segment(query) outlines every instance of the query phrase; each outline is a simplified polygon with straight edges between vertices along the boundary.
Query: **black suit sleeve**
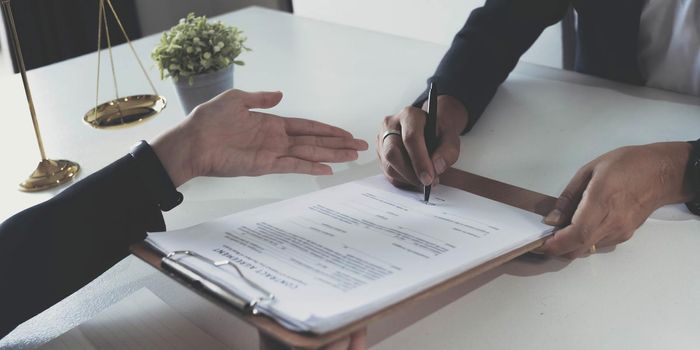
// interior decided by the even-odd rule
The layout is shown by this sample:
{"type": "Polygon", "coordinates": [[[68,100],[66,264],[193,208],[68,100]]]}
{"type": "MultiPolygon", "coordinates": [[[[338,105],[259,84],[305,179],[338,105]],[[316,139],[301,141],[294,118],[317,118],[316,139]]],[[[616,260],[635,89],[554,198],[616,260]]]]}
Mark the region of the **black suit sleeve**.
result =
{"type": "MultiPolygon", "coordinates": [[[[484,6],[473,11],[464,26],[456,35],[451,46],[441,61],[434,75],[428,81],[437,80],[438,93],[453,96],[463,103],[469,114],[469,123],[465,131],[471,129],[493,97],[498,87],[514,68],[520,57],[534,42],[545,28],[560,21],[568,8],[571,0],[487,0],[484,6]]],[[[427,89],[413,104],[419,109],[427,98],[427,89]]]]}
{"type": "Polygon", "coordinates": [[[157,202],[149,193],[149,188],[142,180],[139,168],[134,158],[128,155],[101,170],[76,183],[48,201],[18,213],[0,225],[0,331],[0,338],[8,333],[16,326],[71,294],[98,276],[128,254],[128,246],[145,238],[146,232],[161,231],[166,228],[157,202]]]}

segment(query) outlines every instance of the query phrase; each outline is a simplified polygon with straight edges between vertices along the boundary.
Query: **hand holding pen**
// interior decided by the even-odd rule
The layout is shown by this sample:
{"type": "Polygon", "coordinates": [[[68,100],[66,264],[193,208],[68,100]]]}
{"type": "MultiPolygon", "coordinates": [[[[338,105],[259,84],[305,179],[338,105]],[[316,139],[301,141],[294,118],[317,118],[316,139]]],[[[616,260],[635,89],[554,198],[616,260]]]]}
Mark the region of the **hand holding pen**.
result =
{"type": "Polygon", "coordinates": [[[420,190],[436,182],[438,176],[444,172],[457,161],[460,151],[460,134],[466,127],[468,120],[468,114],[463,104],[453,96],[435,94],[437,107],[432,110],[437,110],[434,152],[430,153],[426,144],[425,129],[428,119],[426,113],[429,108],[429,100],[424,101],[423,110],[412,106],[405,107],[395,115],[385,117],[377,137],[377,151],[382,170],[389,181],[396,187],[420,190]]]}

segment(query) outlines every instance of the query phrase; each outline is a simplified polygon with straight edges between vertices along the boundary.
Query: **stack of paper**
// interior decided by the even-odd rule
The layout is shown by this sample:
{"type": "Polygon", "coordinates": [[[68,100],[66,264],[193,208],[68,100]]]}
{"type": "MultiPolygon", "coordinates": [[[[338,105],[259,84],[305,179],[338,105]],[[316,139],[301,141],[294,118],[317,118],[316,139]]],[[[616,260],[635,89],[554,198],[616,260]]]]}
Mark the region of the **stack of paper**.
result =
{"type": "MultiPolygon", "coordinates": [[[[322,333],[341,327],[463,272],[551,233],[551,227],[542,224],[540,216],[447,186],[438,186],[433,191],[430,204],[425,204],[418,193],[403,191],[392,187],[381,175],[333,187],[284,201],[237,213],[221,219],[178,231],[150,234],[146,242],[164,254],[181,250],[191,250],[213,261],[230,260],[250,279],[275,295],[274,301],[259,304],[259,310],[294,330],[322,333]]],[[[179,258],[182,264],[247,300],[259,298],[262,294],[243,280],[231,266],[214,266],[194,257],[179,258]]]]}

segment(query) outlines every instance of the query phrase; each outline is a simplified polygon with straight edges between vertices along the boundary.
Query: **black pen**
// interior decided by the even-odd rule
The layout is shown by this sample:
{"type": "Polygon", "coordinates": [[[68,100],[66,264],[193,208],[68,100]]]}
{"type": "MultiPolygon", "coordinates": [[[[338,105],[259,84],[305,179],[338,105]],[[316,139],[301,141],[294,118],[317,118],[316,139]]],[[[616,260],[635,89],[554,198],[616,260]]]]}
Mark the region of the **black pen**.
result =
{"type": "MultiPolygon", "coordinates": [[[[429,156],[431,156],[437,145],[437,94],[437,89],[436,82],[432,81],[430,85],[428,96],[428,102],[429,100],[426,123],[424,129],[424,136],[429,156]]],[[[424,202],[427,204],[429,200],[431,189],[431,185],[426,185],[424,188],[424,202]]]]}

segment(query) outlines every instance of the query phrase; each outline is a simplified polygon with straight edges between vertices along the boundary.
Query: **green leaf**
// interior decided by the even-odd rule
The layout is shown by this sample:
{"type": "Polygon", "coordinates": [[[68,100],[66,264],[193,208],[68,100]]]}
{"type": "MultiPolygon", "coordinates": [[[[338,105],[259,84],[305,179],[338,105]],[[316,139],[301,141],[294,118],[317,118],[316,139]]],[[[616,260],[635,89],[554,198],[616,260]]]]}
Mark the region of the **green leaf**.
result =
{"type": "Polygon", "coordinates": [[[155,62],[160,72],[161,79],[172,77],[174,81],[181,77],[188,77],[191,83],[194,75],[225,69],[231,64],[244,65],[243,61],[235,59],[244,51],[251,51],[245,44],[247,39],[239,29],[234,26],[227,26],[219,21],[213,22],[207,22],[206,16],[196,16],[191,12],[177,24],[163,34],[158,45],[151,51],[151,57],[155,62]]]}

